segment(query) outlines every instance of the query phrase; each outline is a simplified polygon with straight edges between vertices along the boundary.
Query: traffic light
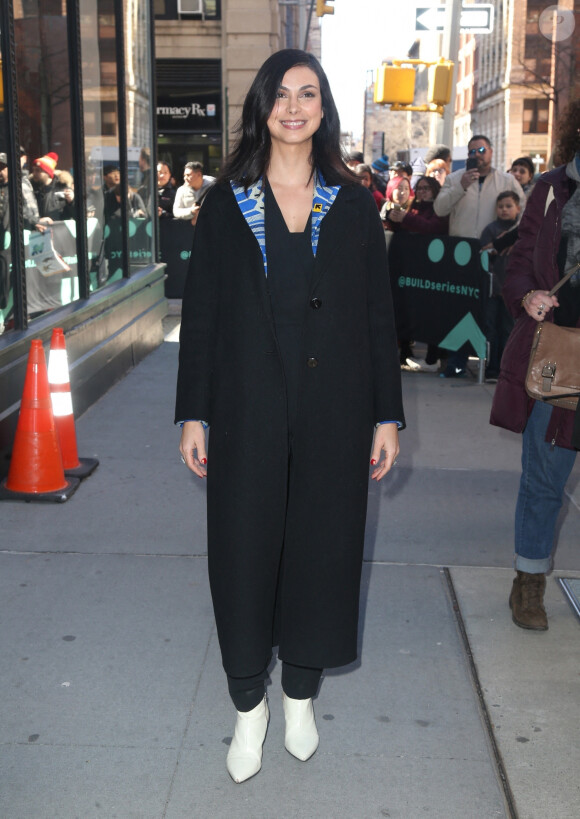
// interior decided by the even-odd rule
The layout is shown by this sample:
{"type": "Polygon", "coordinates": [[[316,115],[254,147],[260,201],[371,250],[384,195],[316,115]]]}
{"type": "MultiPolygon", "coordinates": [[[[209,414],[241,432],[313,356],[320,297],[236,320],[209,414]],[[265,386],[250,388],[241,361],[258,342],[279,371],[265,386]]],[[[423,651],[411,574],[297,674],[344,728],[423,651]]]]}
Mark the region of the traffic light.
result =
{"type": "Polygon", "coordinates": [[[330,15],[334,14],[334,7],[326,4],[323,0],[316,0],[316,14],[319,18],[326,14],[330,14],[330,15]]]}
{"type": "Polygon", "coordinates": [[[439,106],[447,105],[450,102],[453,90],[453,76],[454,66],[453,62],[442,60],[438,63],[430,66],[428,70],[428,101],[439,106]]]}
{"type": "Polygon", "coordinates": [[[382,104],[394,103],[408,105],[413,104],[415,93],[415,69],[411,67],[392,66],[382,65],[376,72],[374,92],[374,102],[382,104]]]}

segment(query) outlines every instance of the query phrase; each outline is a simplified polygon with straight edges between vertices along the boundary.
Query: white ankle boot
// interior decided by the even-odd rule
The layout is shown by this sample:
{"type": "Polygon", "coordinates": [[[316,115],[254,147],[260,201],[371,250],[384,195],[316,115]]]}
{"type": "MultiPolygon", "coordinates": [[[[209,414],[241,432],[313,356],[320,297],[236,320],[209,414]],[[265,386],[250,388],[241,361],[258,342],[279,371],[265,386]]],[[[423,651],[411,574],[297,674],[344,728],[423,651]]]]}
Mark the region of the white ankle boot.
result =
{"type": "Polygon", "coordinates": [[[315,752],[319,743],[319,737],[315,723],[312,699],[293,699],[283,694],[283,705],[286,723],[285,736],[285,748],[294,756],[302,761],[308,760],[315,752]]]}
{"type": "Polygon", "coordinates": [[[227,771],[236,783],[240,783],[260,772],[262,761],[262,748],[268,727],[269,712],[266,697],[254,708],[248,712],[237,712],[237,720],[234,733],[227,756],[227,771]]]}

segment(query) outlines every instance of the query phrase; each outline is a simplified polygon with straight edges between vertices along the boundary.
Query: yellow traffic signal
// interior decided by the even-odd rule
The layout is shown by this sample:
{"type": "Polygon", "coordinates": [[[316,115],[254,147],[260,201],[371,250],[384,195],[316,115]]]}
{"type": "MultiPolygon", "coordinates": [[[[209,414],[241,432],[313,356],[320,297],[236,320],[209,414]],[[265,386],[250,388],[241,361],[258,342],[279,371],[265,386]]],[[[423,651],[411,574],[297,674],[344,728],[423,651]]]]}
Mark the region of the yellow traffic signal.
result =
{"type": "Polygon", "coordinates": [[[428,102],[441,106],[448,104],[451,100],[453,89],[453,74],[454,66],[453,62],[442,60],[440,62],[430,66],[428,70],[428,102]]]}
{"type": "Polygon", "coordinates": [[[319,18],[326,14],[330,14],[330,15],[334,14],[334,7],[326,4],[323,0],[316,0],[316,14],[319,18]]]}
{"type": "Polygon", "coordinates": [[[374,102],[382,104],[395,103],[409,105],[413,103],[415,92],[415,69],[407,67],[382,65],[376,72],[374,92],[374,102]]]}

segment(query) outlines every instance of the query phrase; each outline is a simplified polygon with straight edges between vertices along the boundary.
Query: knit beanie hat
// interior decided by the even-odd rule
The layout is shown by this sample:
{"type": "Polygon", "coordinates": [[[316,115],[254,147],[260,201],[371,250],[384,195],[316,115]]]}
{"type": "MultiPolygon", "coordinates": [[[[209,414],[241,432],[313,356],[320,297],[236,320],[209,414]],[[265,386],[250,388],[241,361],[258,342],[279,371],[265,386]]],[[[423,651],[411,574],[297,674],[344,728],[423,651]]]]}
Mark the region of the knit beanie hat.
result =
{"type": "Polygon", "coordinates": [[[387,172],[389,169],[389,160],[388,155],[383,155],[383,156],[373,161],[372,165],[372,169],[380,173],[383,172],[387,172]]]}
{"type": "Polygon", "coordinates": [[[33,161],[33,166],[38,166],[45,172],[49,175],[51,179],[54,178],[55,169],[58,161],[58,154],[51,152],[44,156],[37,159],[33,161]]]}

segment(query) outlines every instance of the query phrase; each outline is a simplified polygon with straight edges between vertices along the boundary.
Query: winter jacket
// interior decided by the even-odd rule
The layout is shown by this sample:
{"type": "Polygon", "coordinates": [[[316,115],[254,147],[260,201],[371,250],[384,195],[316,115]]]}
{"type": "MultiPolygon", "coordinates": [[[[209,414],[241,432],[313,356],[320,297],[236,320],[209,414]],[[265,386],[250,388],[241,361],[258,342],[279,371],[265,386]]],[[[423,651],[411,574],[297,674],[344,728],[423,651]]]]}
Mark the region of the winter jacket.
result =
{"type": "Polygon", "coordinates": [[[449,235],[479,239],[485,227],[496,218],[496,203],[498,195],[505,191],[513,191],[517,193],[522,204],[525,202],[525,195],[517,180],[510,174],[493,169],[484,179],[483,183],[473,182],[465,191],[461,184],[464,168],[448,175],[442,188],[434,202],[434,212],[441,217],[449,215],[449,235]]]}
{"type": "MultiPolygon", "coordinates": [[[[519,228],[519,237],[509,257],[506,281],[502,291],[505,302],[516,323],[505,348],[501,363],[501,370],[492,406],[490,423],[517,432],[522,432],[533,407],[533,400],[527,394],[524,387],[532,340],[538,322],[527,315],[521,304],[523,297],[533,289],[550,290],[562,276],[557,259],[561,235],[562,210],[575,188],[575,184],[566,173],[566,166],[561,166],[541,176],[528,200],[519,228]]],[[[574,415],[570,410],[554,407],[545,439],[556,445],[571,449],[574,415]]],[[[551,310],[544,321],[554,321],[554,316],[551,310]]]]}

